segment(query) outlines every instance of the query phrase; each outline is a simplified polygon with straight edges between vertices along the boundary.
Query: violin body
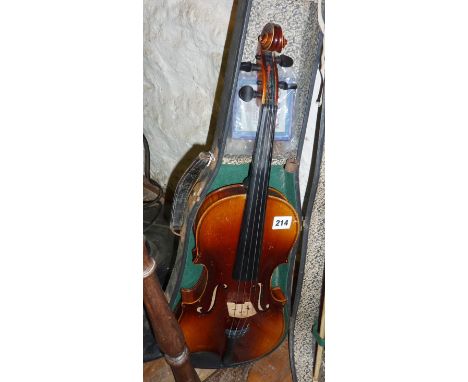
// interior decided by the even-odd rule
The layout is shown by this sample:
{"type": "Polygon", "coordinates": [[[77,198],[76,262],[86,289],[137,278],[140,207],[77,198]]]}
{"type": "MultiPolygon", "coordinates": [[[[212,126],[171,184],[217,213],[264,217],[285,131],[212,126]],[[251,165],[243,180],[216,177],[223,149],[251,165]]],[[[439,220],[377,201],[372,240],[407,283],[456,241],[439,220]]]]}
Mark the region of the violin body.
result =
{"type": "Polygon", "coordinates": [[[298,236],[300,229],[300,222],[296,211],[279,191],[269,188],[266,209],[262,249],[258,267],[259,271],[255,280],[238,280],[233,277],[233,272],[240,235],[244,208],[246,201],[246,190],[243,184],[235,184],[217,190],[208,195],[198,211],[194,227],[196,246],[193,252],[193,263],[203,265],[203,271],[199,280],[193,288],[181,290],[182,299],[179,323],[183,331],[189,349],[192,353],[201,352],[215,353],[221,357],[224,365],[231,365],[255,359],[270,352],[278,346],[286,330],[284,308],[287,300],[281,288],[271,286],[271,276],[276,267],[288,261],[288,256],[298,236]],[[290,217],[291,221],[286,223],[288,229],[273,229],[276,217],[290,217]]]}

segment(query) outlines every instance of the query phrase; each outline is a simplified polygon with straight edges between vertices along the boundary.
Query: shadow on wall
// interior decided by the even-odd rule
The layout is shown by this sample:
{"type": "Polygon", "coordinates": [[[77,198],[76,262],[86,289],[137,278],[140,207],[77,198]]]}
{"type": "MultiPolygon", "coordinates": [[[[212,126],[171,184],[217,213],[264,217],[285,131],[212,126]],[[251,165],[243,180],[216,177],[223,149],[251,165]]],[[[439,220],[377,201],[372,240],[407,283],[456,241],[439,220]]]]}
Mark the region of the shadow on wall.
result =
{"type": "Polygon", "coordinates": [[[183,156],[175,166],[168,179],[168,181],[165,196],[166,203],[172,203],[173,198],[176,187],[179,180],[185,171],[189,166],[197,157],[200,152],[210,150],[214,141],[216,134],[216,129],[220,105],[220,101],[224,83],[224,74],[226,69],[228,54],[234,26],[236,14],[238,6],[238,1],[234,0],[232,5],[228,28],[226,36],[221,64],[215,94],[207,137],[205,145],[197,144],[193,145],[183,156]]]}

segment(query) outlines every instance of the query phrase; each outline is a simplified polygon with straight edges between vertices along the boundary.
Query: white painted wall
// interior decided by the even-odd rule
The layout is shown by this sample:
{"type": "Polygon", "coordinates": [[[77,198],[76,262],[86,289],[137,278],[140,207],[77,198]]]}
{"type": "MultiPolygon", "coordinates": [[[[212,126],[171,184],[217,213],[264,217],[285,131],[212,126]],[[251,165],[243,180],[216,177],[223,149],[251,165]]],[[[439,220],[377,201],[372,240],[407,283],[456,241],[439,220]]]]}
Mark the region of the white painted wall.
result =
{"type": "Polygon", "coordinates": [[[232,5],[232,0],[144,0],[144,132],[148,140],[152,157],[151,165],[152,177],[166,187],[171,171],[193,145],[206,143],[215,94],[232,5]]]}

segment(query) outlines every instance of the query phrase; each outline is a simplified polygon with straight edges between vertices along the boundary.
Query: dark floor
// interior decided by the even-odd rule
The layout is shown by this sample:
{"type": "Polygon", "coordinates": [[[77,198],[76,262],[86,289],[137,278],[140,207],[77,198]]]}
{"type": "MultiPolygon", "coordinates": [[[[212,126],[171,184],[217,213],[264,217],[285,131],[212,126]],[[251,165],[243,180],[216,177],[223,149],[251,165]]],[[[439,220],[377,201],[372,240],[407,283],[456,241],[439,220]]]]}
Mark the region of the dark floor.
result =
{"type": "MultiPolygon", "coordinates": [[[[220,370],[196,369],[202,381],[211,382],[292,382],[292,377],[289,362],[289,358],[287,340],[279,348],[269,355],[252,364],[245,366],[220,370]]],[[[144,364],[144,382],[175,382],[171,372],[163,357],[154,361],[148,362],[144,364]]]]}

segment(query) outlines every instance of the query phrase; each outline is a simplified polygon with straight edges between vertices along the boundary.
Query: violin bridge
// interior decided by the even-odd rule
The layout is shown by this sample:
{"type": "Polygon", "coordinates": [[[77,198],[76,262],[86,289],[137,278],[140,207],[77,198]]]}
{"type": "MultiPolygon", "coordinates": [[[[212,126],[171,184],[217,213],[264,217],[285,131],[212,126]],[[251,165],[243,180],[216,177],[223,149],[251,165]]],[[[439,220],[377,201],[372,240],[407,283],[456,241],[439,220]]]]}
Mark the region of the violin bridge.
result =
{"type": "Polygon", "coordinates": [[[250,317],[256,314],[258,314],[257,313],[253,305],[250,301],[245,302],[240,304],[237,304],[233,302],[227,302],[227,305],[228,313],[230,317],[239,318],[245,318],[250,317]]]}

